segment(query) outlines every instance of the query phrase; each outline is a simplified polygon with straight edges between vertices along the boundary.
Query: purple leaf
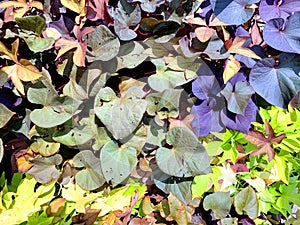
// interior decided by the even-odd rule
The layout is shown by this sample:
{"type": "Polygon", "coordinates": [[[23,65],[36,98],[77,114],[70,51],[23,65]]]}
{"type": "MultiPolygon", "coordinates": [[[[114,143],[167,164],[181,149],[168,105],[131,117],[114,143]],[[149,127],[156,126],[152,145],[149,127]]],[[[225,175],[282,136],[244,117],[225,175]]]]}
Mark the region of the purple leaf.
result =
{"type": "Polygon", "coordinates": [[[258,110],[257,106],[256,106],[252,100],[250,100],[245,110],[244,114],[234,114],[230,112],[225,109],[222,110],[221,115],[222,122],[223,122],[225,126],[231,129],[239,131],[245,133],[247,133],[251,125],[251,122],[256,121],[256,114],[258,110]]]}
{"type": "Polygon", "coordinates": [[[271,104],[281,107],[286,107],[289,102],[297,92],[300,88],[300,77],[290,68],[275,68],[275,60],[272,58],[266,58],[268,59],[263,59],[258,62],[253,68],[250,74],[250,83],[256,92],[260,95],[267,101],[271,104]]]}
{"type": "Polygon", "coordinates": [[[273,19],[267,22],[263,31],[263,33],[264,41],[273,48],[285,52],[298,53],[299,55],[300,51],[300,22],[299,24],[300,18],[300,12],[294,12],[296,13],[289,17],[287,21],[281,18],[273,19]]]}
{"type": "Polygon", "coordinates": [[[218,102],[213,98],[208,98],[210,99],[205,100],[200,104],[195,104],[192,108],[191,113],[195,116],[193,122],[192,120],[191,124],[197,136],[205,136],[209,134],[209,132],[220,132],[224,130],[224,126],[221,121],[220,118],[220,114],[221,108],[222,108],[226,105],[220,106],[221,105],[216,103],[218,102]]]}
{"type": "Polygon", "coordinates": [[[293,12],[300,11],[300,1],[298,0],[274,0],[270,2],[271,1],[265,0],[261,0],[260,7],[259,5],[259,10],[261,18],[265,21],[268,21],[272,19],[279,18],[285,19],[289,16],[292,15],[293,12]]]}
{"type": "Polygon", "coordinates": [[[221,90],[218,82],[215,77],[215,76],[205,76],[200,75],[192,84],[192,90],[194,95],[198,98],[202,100],[204,100],[212,96],[217,96],[221,90]]]}

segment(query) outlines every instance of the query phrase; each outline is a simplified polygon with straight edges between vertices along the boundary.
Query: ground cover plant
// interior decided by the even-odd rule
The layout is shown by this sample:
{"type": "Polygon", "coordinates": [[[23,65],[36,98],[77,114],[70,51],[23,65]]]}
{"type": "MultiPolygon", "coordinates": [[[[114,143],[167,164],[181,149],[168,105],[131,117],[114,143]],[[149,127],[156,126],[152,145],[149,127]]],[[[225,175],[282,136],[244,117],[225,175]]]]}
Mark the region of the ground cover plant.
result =
{"type": "Polygon", "coordinates": [[[73,0],[13,0],[0,2],[0,200],[0,224],[36,224],[131,224],[219,224],[280,224],[295,225],[300,223],[300,181],[300,106],[300,1],[295,0],[73,0]]]}

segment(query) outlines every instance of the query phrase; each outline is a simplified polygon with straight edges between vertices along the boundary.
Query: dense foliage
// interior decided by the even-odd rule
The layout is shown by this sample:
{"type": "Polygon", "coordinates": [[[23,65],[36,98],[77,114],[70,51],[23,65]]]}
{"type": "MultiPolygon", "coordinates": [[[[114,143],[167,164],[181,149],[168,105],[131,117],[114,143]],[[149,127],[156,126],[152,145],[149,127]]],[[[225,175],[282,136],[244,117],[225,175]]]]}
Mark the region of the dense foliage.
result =
{"type": "Polygon", "coordinates": [[[169,0],[12,0],[0,2],[0,158],[2,174],[0,181],[0,223],[29,225],[34,224],[195,224],[300,224],[300,184],[300,110],[300,0],[199,0],[191,1],[169,0]]]}

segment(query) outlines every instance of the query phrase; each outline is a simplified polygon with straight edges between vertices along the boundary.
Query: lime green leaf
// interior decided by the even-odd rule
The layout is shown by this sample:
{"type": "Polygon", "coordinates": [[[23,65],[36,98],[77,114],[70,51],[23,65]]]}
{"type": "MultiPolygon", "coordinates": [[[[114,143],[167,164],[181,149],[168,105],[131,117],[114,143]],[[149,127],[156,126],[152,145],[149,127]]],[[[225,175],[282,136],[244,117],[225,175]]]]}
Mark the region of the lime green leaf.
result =
{"type": "Polygon", "coordinates": [[[0,102],[0,128],[1,128],[6,125],[6,124],[11,118],[15,113],[11,111],[2,104],[0,102]]]}
{"type": "Polygon", "coordinates": [[[137,127],[141,121],[147,106],[147,101],[142,99],[130,98],[117,98],[115,94],[112,89],[107,87],[100,90],[95,99],[95,103],[94,107],[96,115],[117,140],[125,138],[131,134],[137,127]]]}
{"type": "Polygon", "coordinates": [[[18,25],[21,29],[27,30],[35,32],[38,36],[46,29],[46,23],[44,19],[40,16],[25,16],[27,17],[19,18],[15,18],[16,21],[18,25]]]}
{"type": "Polygon", "coordinates": [[[243,214],[243,211],[247,213],[247,214],[251,219],[255,219],[259,214],[259,209],[258,200],[255,192],[251,187],[247,187],[242,190],[237,194],[234,197],[234,205],[237,213],[241,215],[243,214]]]}
{"type": "Polygon", "coordinates": [[[192,193],[193,198],[198,197],[202,197],[202,196],[207,190],[209,186],[210,178],[211,175],[210,174],[206,174],[204,175],[199,175],[194,178],[193,182],[191,187],[192,193]]]}
{"type": "Polygon", "coordinates": [[[238,225],[238,218],[225,218],[221,219],[221,224],[224,225],[238,225]]]}
{"type": "Polygon", "coordinates": [[[203,202],[203,206],[206,211],[210,209],[214,212],[214,216],[218,219],[225,218],[228,213],[229,213],[232,203],[231,204],[230,193],[228,192],[216,192],[214,193],[209,195],[205,197],[203,202]]]}
{"type": "Polygon", "coordinates": [[[95,200],[99,197],[99,193],[89,193],[76,184],[74,184],[71,180],[69,183],[62,188],[62,197],[71,202],[75,202],[75,208],[78,213],[85,213],[86,211],[85,207],[86,208],[88,204],[95,200]]]}
{"type": "Polygon", "coordinates": [[[43,51],[48,49],[54,44],[55,40],[56,39],[50,38],[43,38],[32,36],[30,36],[24,39],[30,50],[36,53],[39,52],[43,52],[43,51]]]}
{"type": "Polygon", "coordinates": [[[276,155],[275,156],[275,164],[277,168],[278,172],[278,175],[284,183],[288,185],[289,183],[289,168],[285,159],[276,155]]]}
{"type": "Polygon", "coordinates": [[[211,170],[208,156],[205,149],[201,144],[193,133],[188,129],[184,127],[179,127],[171,130],[167,133],[166,138],[166,142],[174,147],[171,149],[161,147],[157,150],[156,155],[157,164],[164,173],[174,176],[179,177],[189,177],[197,175],[206,174],[212,171],[211,170]]]}
{"type": "Polygon", "coordinates": [[[54,217],[48,217],[45,211],[43,211],[41,215],[39,212],[37,212],[28,217],[28,220],[26,225],[48,225],[52,223],[54,217]]]}
{"type": "Polygon", "coordinates": [[[98,26],[97,26],[95,30],[87,35],[87,40],[88,46],[92,48],[92,50],[89,55],[88,53],[86,58],[90,61],[100,60],[103,61],[108,61],[115,57],[118,53],[119,52],[120,44],[119,40],[106,26],[102,25],[98,26]]]}
{"type": "Polygon", "coordinates": [[[38,158],[33,159],[30,161],[33,165],[33,166],[27,173],[32,175],[38,182],[43,184],[48,183],[53,180],[57,180],[60,176],[60,172],[56,169],[56,166],[62,163],[63,159],[61,155],[57,154],[56,155],[48,157],[38,158]]]}
{"type": "Polygon", "coordinates": [[[74,166],[80,168],[86,168],[81,170],[77,173],[75,177],[76,181],[77,184],[84,189],[89,190],[94,190],[102,186],[105,182],[105,180],[101,171],[100,163],[100,159],[94,156],[94,155],[91,151],[87,150],[79,152],[74,158],[73,161],[74,166]]]}
{"type": "Polygon", "coordinates": [[[104,176],[107,182],[111,181],[114,186],[120,183],[126,179],[130,174],[135,166],[137,162],[136,151],[134,148],[128,147],[119,147],[118,144],[113,141],[109,141],[109,142],[105,144],[101,150],[100,156],[101,166],[103,173],[104,176]]]}

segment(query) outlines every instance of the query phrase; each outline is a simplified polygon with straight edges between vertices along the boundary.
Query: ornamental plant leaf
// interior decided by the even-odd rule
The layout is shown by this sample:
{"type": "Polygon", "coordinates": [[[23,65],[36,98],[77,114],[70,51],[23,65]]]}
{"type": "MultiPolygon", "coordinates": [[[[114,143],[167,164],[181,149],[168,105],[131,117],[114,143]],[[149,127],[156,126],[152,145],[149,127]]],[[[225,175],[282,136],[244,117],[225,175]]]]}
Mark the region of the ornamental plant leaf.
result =
{"type": "Polygon", "coordinates": [[[245,42],[250,39],[248,35],[246,36],[239,36],[235,37],[235,38],[230,46],[228,50],[231,53],[236,53],[245,56],[250,57],[256,59],[260,59],[260,57],[254,52],[250,49],[244,46],[245,42]]]}
{"type": "Polygon", "coordinates": [[[61,4],[67,8],[77,13],[81,13],[84,9],[85,5],[85,0],[78,0],[80,1],[74,0],[61,0],[61,4]]]}
{"type": "Polygon", "coordinates": [[[244,114],[244,112],[252,95],[255,93],[253,89],[249,84],[248,82],[244,81],[238,81],[234,86],[229,82],[227,83],[225,87],[221,92],[226,99],[227,101],[227,108],[232,112],[238,114],[244,114]]]}
{"type": "Polygon", "coordinates": [[[300,11],[300,2],[295,0],[281,0],[283,1],[275,0],[261,0],[259,7],[260,16],[264,21],[268,21],[272,19],[279,18],[285,19],[289,16],[292,15],[293,12],[300,11]]]}
{"type": "Polygon", "coordinates": [[[60,143],[52,142],[47,141],[42,138],[37,138],[37,140],[30,145],[30,148],[33,152],[38,153],[45,157],[53,155],[58,152],[58,151],[60,147],[60,143]]]}
{"type": "Polygon", "coordinates": [[[275,66],[275,60],[272,58],[266,58],[256,63],[250,73],[249,81],[255,92],[262,96],[265,100],[274,105],[281,107],[286,107],[289,102],[292,98],[297,92],[300,88],[300,81],[299,77],[291,68],[287,68],[283,67],[277,68],[275,66]],[[267,82],[269,89],[264,87],[267,82]]]}
{"type": "Polygon", "coordinates": [[[258,198],[254,190],[249,186],[242,190],[237,194],[234,197],[234,204],[236,212],[241,215],[243,214],[243,211],[247,213],[248,216],[252,219],[254,219],[258,217],[259,215],[259,209],[258,198]]]}
{"type": "Polygon", "coordinates": [[[56,166],[62,163],[63,159],[61,155],[57,154],[52,156],[32,159],[30,162],[33,166],[27,173],[32,175],[39,183],[45,184],[51,182],[52,180],[56,180],[60,177],[60,173],[56,168],[56,166]]]}
{"type": "Polygon", "coordinates": [[[110,88],[107,87],[100,90],[95,99],[94,109],[97,116],[117,140],[125,138],[131,134],[137,127],[140,123],[147,106],[147,101],[142,99],[134,98],[128,97],[130,98],[123,97],[119,98],[115,95],[114,91],[110,88]]]}
{"type": "Polygon", "coordinates": [[[133,169],[137,165],[136,149],[129,147],[119,147],[117,143],[113,141],[110,141],[105,144],[101,150],[100,157],[102,171],[105,178],[108,183],[110,180],[114,187],[115,186],[125,180],[129,176],[133,169]]]}
{"type": "Polygon", "coordinates": [[[281,51],[295,53],[299,54],[300,52],[300,44],[299,42],[300,38],[298,34],[300,30],[300,26],[298,22],[300,18],[300,12],[295,12],[292,16],[288,17],[286,21],[284,19],[280,18],[273,19],[267,22],[264,28],[263,32],[264,40],[267,44],[276,49],[281,51]]]}
{"type": "Polygon", "coordinates": [[[286,136],[285,134],[280,134],[282,135],[275,136],[273,128],[272,128],[267,120],[265,122],[265,129],[267,137],[265,137],[265,136],[262,132],[254,130],[250,130],[246,136],[245,134],[245,138],[250,142],[255,145],[259,147],[250,154],[252,155],[256,155],[267,154],[268,156],[268,161],[270,162],[275,156],[275,151],[272,145],[273,144],[280,144],[281,142],[286,136]]]}
{"type": "Polygon", "coordinates": [[[91,49],[91,51],[88,50],[88,54],[87,57],[88,61],[96,61],[94,60],[108,61],[115,57],[118,54],[120,46],[120,42],[118,38],[105,26],[104,25],[100,25],[95,28],[95,30],[87,35],[87,44],[91,49]]]}
{"type": "Polygon", "coordinates": [[[42,38],[31,35],[24,39],[30,50],[36,53],[39,52],[43,52],[43,51],[48,49],[54,45],[55,39],[51,38],[42,38]]]}
{"type": "Polygon", "coordinates": [[[85,168],[81,170],[75,175],[75,177],[76,183],[82,188],[86,190],[94,190],[102,186],[105,182],[105,180],[103,176],[100,164],[100,159],[95,156],[92,152],[88,150],[84,150],[75,155],[73,159],[73,163],[76,168],[85,168]]]}
{"type": "Polygon", "coordinates": [[[131,0],[127,2],[140,2],[141,4],[141,8],[142,10],[150,13],[154,13],[157,7],[159,6],[165,2],[165,0],[155,0],[151,1],[147,0],[131,0]]]}
{"type": "Polygon", "coordinates": [[[215,192],[211,194],[210,194],[204,198],[203,205],[203,206],[206,211],[210,209],[213,211],[214,215],[217,219],[225,218],[229,212],[232,204],[230,197],[230,193],[228,192],[215,192]]]}
{"type": "Polygon", "coordinates": [[[248,6],[252,4],[259,2],[259,0],[232,0],[234,1],[228,0],[210,0],[212,8],[214,12],[218,19],[225,23],[229,25],[239,25],[247,22],[252,16],[254,12],[254,9],[248,6]]]}
{"type": "Polygon", "coordinates": [[[176,128],[169,131],[166,135],[166,142],[173,147],[170,149],[163,147],[158,148],[156,153],[156,157],[157,163],[160,169],[165,173],[172,176],[179,177],[189,177],[197,175],[204,174],[211,172],[208,156],[205,149],[190,130],[184,127],[176,128]]]}
{"type": "Polygon", "coordinates": [[[16,22],[20,28],[26,30],[35,32],[39,37],[46,28],[46,23],[44,19],[40,16],[26,16],[22,18],[15,18],[16,22]]]}
{"type": "Polygon", "coordinates": [[[0,103],[0,128],[4,127],[12,117],[15,113],[10,110],[4,105],[0,103]]]}

